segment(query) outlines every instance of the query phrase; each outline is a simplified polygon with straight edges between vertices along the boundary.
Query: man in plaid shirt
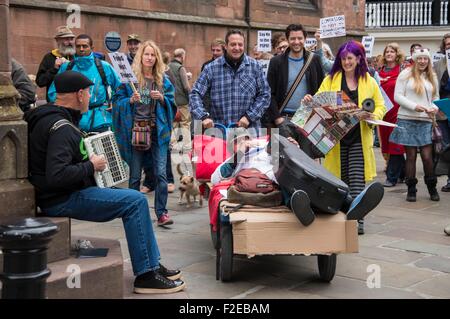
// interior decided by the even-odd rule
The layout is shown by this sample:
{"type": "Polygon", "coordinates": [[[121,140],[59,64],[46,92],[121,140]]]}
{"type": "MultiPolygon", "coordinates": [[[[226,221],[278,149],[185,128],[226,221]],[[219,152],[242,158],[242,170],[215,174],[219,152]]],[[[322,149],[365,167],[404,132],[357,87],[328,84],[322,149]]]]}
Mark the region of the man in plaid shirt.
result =
{"type": "Polygon", "coordinates": [[[270,104],[270,88],[261,67],[258,62],[244,53],[244,34],[239,30],[230,30],[225,37],[226,49],[225,55],[215,60],[207,65],[196,82],[190,94],[189,103],[191,112],[195,120],[201,120],[204,128],[214,127],[214,121],[225,125],[236,124],[240,127],[260,127],[260,119],[270,104]],[[207,92],[210,92],[211,104],[209,113],[204,109],[203,98],[207,92]]]}

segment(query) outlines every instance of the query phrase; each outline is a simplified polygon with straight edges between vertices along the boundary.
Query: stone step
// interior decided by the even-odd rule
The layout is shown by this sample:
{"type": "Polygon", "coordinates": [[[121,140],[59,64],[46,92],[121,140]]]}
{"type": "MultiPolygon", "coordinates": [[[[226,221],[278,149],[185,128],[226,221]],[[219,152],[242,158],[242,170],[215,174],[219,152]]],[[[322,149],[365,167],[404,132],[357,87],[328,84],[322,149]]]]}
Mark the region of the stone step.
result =
{"type": "Polygon", "coordinates": [[[20,180],[0,180],[0,225],[4,221],[9,220],[12,218],[22,218],[34,217],[35,213],[35,194],[34,187],[25,179],[20,180]]]}
{"type": "MultiPolygon", "coordinates": [[[[123,298],[123,260],[119,241],[96,238],[84,238],[90,240],[95,248],[109,248],[107,257],[87,258],[77,258],[73,255],[69,258],[48,264],[51,274],[47,281],[47,297],[51,299],[114,299],[123,298]],[[77,281],[75,269],[79,269],[82,272],[77,281]],[[80,282],[80,288],[75,288],[77,282],[80,282]],[[68,286],[75,287],[70,289],[68,286]]],[[[75,241],[79,238],[72,238],[75,241]]]]}
{"type": "MultiPolygon", "coordinates": [[[[70,218],[48,218],[59,227],[59,231],[51,241],[47,253],[47,263],[50,263],[66,259],[70,257],[70,233],[71,235],[70,226],[70,218]]],[[[3,270],[3,256],[0,250],[0,272],[4,271],[3,270]]]]}
{"type": "Polygon", "coordinates": [[[66,259],[70,257],[71,241],[71,227],[70,219],[65,217],[49,217],[50,220],[57,225],[59,229],[58,233],[54,236],[49,245],[47,256],[47,262],[50,263],[66,259]]]}

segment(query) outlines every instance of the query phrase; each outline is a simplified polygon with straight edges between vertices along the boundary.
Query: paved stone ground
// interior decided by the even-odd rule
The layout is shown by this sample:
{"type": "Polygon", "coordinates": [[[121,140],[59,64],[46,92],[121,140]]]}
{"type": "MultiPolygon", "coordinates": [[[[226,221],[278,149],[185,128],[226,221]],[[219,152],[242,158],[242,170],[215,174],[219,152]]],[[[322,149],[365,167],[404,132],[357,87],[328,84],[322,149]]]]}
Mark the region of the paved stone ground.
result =
{"type": "MultiPolygon", "coordinates": [[[[360,253],[338,255],[336,276],[330,284],[319,282],[316,257],[294,256],[266,256],[249,259],[241,257],[235,259],[234,268],[234,282],[224,283],[215,280],[215,252],[210,241],[207,206],[188,209],[177,204],[177,193],[170,194],[168,208],[175,222],[170,228],[155,227],[157,237],[162,256],[162,263],[168,266],[182,269],[187,288],[184,292],[168,295],[136,295],[131,293],[133,277],[123,228],[120,220],[102,224],[72,221],[72,234],[78,236],[91,236],[116,239],[121,242],[125,261],[124,294],[126,298],[317,298],[450,298],[450,238],[443,233],[444,226],[450,223],[450,193],[441,193],[441,202],[433,202],[428,199],[427,191],[422,178],[420,158],[417,163],[419,172],[419,182],[418,201],[414,203],[405,202],[406,186],[403,184],[387,189],[382,204],[366,218],[366,234],[359,237],[360,253]],[[381,272],[381,288],[368,289],[366,282],[368,276],[367,267],[372,264],[379,265],[381,272]]],[[[383,164],[379,149],[375,149],[377,155],[379,180],[384,181],[383,164]]],[[[446,180],[446,176],[439,178],[439,190],[446,180]]],[[[149,196],[149,203],[153,207],[153,194],[149,196]]],[[[152,218],[156,217],[152,211],[152,218]]]]}

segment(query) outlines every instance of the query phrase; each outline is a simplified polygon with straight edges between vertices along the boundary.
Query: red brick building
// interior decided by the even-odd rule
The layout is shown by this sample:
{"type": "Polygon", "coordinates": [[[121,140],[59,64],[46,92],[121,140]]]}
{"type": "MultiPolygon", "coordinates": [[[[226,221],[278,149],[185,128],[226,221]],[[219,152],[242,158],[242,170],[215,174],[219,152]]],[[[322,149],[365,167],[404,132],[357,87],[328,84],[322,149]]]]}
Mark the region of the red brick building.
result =
{"type": "MultiPolygon", "coordinates": [[[[93,37],[96,51],[106,52],[103,42],[107,31],[115,31],[120,34],[123,42],[121,51],[126,51],[125,41],[128,34],[137,33],[144,39],[153,39],[162,50],[172,52],[175,48],[184,47],[187,52],[186,68],[193,73],[195,79],[202,63],[210,58],[209,44],[214,38],[223,37],[228,29],[237,28],[244,30],[250,39],[248,49],[256,43],[256,30],[283,31],[289,23],[301,23],[312,33],[319,25],[319,18],[345,14],[347,34],[349,36],[359,37],[364,34],[364,12],[365,0],[240,0],[91,0],[77,0],[76,4],[80,10],[80,28],[73,28],[74,34],[87,33],[93,37]]],[[[66,24],[68,19],[73,19],[73,6],[68,8],[69,2],[42,0],[10,0],[11,42],[11,55],[24,64],[29,73],[35,73],[44,54],[55,46],[53,38],[57,26],[66,24]]],[[[334,49],[346,39],[342,37],[326,40],[334,49]]]]}

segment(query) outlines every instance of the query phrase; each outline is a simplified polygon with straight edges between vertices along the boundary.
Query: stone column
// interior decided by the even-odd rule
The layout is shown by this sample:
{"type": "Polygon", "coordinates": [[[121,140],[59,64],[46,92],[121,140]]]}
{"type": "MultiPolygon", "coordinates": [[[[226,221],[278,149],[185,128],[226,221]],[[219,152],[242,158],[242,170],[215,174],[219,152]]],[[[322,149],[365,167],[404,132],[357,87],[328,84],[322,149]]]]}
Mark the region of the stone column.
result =
{"type": "Polygon", "coordinates": [[[22,120],[23,114],[17,104],[17,97],[20,95],[12,84],[10,73],[11,71],[9,37],[9,0],[0,0],[0,49],[0,92],[0,225],[4,219],[11,217],[27,217],[34,216],[35,207],[34,194],[34,189],[26,178],[28,173],[27,160],[27,126],[26,122],[22,120]]]}

